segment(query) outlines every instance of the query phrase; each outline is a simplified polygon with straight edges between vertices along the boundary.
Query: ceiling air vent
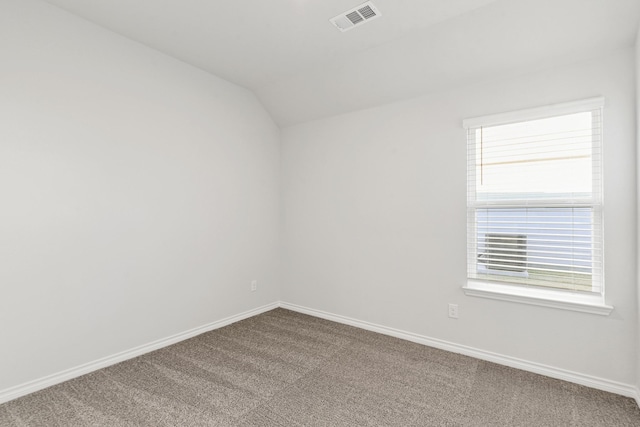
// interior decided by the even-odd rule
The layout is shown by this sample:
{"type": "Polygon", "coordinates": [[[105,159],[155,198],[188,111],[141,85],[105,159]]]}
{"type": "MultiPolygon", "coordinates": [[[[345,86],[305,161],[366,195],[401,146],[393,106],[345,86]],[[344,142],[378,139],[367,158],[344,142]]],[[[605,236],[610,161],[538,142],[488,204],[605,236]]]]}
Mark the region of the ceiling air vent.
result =
{"type": "Polygon", "coordinates": [[[350,30],[356,26],[379,17],[381,14],[378,9],[374,6],[372,2],[366,2],[352,9],[338,15],[331,19],[329,21],[342,32],[350,30]]]}

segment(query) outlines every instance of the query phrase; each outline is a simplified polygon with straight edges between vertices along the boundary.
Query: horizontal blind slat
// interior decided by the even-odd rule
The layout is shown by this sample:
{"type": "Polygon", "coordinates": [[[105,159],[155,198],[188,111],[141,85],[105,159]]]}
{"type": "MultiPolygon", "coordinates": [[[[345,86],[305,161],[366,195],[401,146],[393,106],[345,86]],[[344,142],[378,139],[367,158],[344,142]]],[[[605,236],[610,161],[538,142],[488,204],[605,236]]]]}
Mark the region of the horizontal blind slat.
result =
{"type": "MultiPolygon", "coordinates": [[[[602,117],[598,108],[594,110],[571,112],[558,116],[485,127],[471,127],[467,128],[468,150],[467,157],[468,243],[468,274],[470,278],[532,286],[557,287],[588,292],[601,292],[602,286],[601,193],[601,159],[602,117]]],[[[496,122],[496,116],[491,116],[491,121],[496,122]]]]}

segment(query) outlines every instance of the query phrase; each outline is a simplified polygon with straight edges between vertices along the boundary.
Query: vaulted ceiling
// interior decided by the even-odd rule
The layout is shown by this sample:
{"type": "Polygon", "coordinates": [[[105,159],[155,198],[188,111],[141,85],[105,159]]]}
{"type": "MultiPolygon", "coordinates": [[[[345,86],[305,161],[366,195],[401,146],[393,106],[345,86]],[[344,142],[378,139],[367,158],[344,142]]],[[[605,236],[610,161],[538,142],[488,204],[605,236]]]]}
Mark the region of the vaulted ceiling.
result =
{"type": "Polygon", "coordinates": [[[640,0],[373,0],[382,17],[343,33],[328,23],[331,17],[361,4],[363,0],[45,0],[50,3],[131,39],[137,41],[253,91],[280,126],[284,126],[454,87],[468,85],[591,58],[612,50],[633,45],[640,18],[640,0]]]}

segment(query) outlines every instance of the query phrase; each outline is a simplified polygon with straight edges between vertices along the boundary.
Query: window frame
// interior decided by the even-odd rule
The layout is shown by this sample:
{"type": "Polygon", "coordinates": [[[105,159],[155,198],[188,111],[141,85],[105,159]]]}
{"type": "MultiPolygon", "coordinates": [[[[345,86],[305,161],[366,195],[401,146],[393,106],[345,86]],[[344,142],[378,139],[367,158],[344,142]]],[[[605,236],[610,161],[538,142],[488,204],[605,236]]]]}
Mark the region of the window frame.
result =
{"type": "MultiPolygon", "coordinates": [[[[465,295],[562,309],[609,316],[614,307],[605,303],[604,280],[604,243],[600,252],[599,291],[597,292],[584,292],[531,286],[506,282],[492,282],[468,277],[463,289],[465,295]]],[[[472,118],[463,120],[463,126],[467,132],[466,142],[467,164],[467,236],[466,240],[468,256],[467,270],[472,262],[477,266],[477,257],[468,251],[471,246],[476,244],[476,210],[488,207],[491,203],[479,206],[470,194],[475,194],[475,170],[470,170],[468,158],[470,150],[475,150],[475,142],[469,137],[469,131],[481,127],[489,127],[598,110],[602,124],[604,97],[597,97],[583,100],[472,118]]],[[[599,176],[594,176],[594,186],[597,179],[599,187],[594,200],[587,205],[593,208],[601,225],[593,233],[599,233],[600,242],[603,242],[602,157],[602,137],[599,138],[600,161],[599,176]]],[[[562,207],[584,206],[584,203],[568,200],[559,202],[562,207]]],[[[601,132],[604,126],[600,125],[601,132]]],[[[495,207],[501,207],[498,203],[495,207]]]]}

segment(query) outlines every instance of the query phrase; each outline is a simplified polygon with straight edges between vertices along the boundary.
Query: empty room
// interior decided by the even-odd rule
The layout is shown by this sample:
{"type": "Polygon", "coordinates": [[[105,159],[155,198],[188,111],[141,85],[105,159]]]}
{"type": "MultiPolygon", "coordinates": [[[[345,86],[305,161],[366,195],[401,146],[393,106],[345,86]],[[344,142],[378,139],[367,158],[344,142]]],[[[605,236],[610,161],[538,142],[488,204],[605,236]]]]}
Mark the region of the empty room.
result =
{"type": "Polygon", "coordinates": [[[0,426],[640,426],[640,306],[638,191],[640,100],[640,0],[611,0],[0,0],[0,426]]]}

